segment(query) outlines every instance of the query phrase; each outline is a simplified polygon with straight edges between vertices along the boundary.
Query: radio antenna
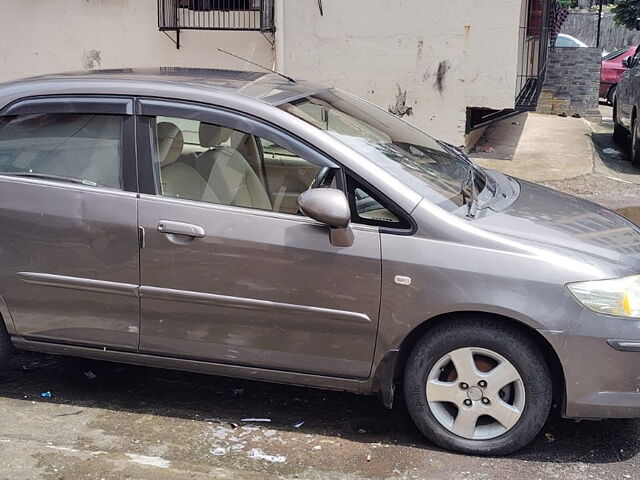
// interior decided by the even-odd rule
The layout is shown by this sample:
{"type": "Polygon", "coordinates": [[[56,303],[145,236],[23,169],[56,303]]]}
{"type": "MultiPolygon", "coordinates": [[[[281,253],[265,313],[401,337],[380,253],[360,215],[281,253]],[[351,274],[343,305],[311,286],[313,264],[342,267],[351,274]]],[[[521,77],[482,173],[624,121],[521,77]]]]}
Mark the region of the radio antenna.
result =
{"type": "Polygon", "coordinates": [[[219,48],[216,49],[221,52],[244,61],[258,67],[271,72],[280,76],[284,78],[293,83],[296,83],[295,79],[279,72],[264,66],[242,57],[238,55],[219,48]]]}

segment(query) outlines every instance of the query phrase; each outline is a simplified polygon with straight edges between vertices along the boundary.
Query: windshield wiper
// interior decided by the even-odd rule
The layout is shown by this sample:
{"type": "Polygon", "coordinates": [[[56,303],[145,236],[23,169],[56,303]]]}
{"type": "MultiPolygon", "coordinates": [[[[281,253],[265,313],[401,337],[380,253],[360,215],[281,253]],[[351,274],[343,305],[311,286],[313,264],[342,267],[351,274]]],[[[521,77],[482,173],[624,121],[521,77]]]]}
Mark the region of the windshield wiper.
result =
{"type": "Polygon", "coordinates": [[[456,156],[457,157],[464,159],[466,162],[471,163],[469,159],[466,156],[461,149],[441,140],[440,140],[435,139],[436,143],[437,143],[448,152],[456,156]]]}
{"type": "Polygon", "coordinates": [[[46,180],[52,180],[61,181],[89,186],[104,186],[97,183],[89,180],[81,179],[76,178],[44,173],[34,172],[1,172],[2,175],[15,176],[20,176],[38,178],[46,180]]]}
{"type": "Polygon", "coordinates": [[[463,197],[464,204],[469,206],[468,207],[467,217],[474,218],[478,207],[476,185],[476,174],[475,167],[470,166],[461,187],[461,193],[463,197]],[[469,192],[467,195],[467,187],[469,192]]]}

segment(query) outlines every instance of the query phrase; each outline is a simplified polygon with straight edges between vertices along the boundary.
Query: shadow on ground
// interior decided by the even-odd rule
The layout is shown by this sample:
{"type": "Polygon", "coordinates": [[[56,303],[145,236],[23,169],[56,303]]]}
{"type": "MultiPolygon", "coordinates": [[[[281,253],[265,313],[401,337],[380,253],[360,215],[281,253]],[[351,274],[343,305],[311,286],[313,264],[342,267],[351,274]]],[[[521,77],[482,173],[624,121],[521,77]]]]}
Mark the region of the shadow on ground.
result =
{"type": "MultiPolygon", "coordinates": [[[[245,417],[271,418],[270,429],[336,437],[364,443],[378,443],[419,447],[432,452],[439,450],[424,439],[413,425],[400,398],[393,411],[386,410],[376,398],[336,392],[318,390],[158,369],[28,353],[21,353],[13,358],[9,371],[0,376],[0,397],[62,404],[76,407],[71,412],[80,414],[85,407],[177,418],[193,421],[216,421],[224,423],[239,423],[245,417]],[[41,398],[41,392],[51,392],[52,398],[41,398]],[[305,421],[299,429],[293,426],[298,421],[305,421]]],[[[640,420],[616,420],[576,423],[563,420],[551,427],[547,426],[533,443],[513,457],[521,460],[549,462],[581,462],[599,464],[622,462],[634,457],[640,450],[640,420]]]]}

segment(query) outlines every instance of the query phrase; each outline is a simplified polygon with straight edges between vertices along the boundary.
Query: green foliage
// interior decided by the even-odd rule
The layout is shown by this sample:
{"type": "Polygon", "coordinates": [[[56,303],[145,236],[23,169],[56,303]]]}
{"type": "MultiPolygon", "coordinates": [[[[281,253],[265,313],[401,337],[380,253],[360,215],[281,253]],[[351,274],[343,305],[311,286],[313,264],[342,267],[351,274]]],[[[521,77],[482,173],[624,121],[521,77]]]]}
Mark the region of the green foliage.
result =
{"type": "Polygon", "coordinates": [[[578,6],[578,0],[556,0],[559,5],[566,8],[574,8],[578,6]]]}
{"type": "Polygon", "coordinates": [[[611,10],[614,14],[614,20],[616,24],[625,26],[629,29],[636,30],[637,20],[640,16],[640,0],[619,0],[616,6],[611,10]]]}

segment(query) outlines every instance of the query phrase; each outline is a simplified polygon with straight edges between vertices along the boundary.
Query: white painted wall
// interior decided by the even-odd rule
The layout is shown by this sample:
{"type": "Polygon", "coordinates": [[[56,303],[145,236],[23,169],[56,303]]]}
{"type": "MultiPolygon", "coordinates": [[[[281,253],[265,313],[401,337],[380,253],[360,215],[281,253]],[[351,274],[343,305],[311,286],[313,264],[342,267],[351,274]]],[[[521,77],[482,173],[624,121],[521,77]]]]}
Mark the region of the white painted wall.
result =
{"type": "Polygon", "coordinates": [[[407,102],[414,114],[404,118],[438,137],[458,145],[464,143],[466,107],[513,108],[514,104],[521,4],[521,0],[347,0],[322,0],[324,15],[319,14],[318,0],[278,0],[283,2],[283,43],[278,62],[287,74],[339,86],[384,107],[395,104],[398,89],[407,91],[407,102]],[[439,65],[446,71],[441,92],[435,84],[439,65]]]}
{"type": "Polygon", "coordinates": [[[0,30],[2,37],[0,44],[0,81],[47,73],[97,68],[176,66],[226,68],[242,70],[256,69],[243,62],[217,51],[218,46],[250,59],[271,65],[273,58],[272,46],[260,32],[183,31],[180,51],[157,27],[157,0],[0,0],[0,30]]]}
{"type": "MultiPolygon", "coordinates": [[[[521,0],[322,0],[324,16],[319,13],[318,0],[276,0],[278,67],[291,75],[344,88],[385,108],[395,104],[399,89],[407,92],[407,104],[414,114],[403,117],[438,137],[459,145],[464,143],[466,107],[512,108],[514,104],[521,0]],[[444,72],[441,90],[437,88],[436,79],[439,66],[444,72]]],[[[54,72],[98,68],[181,66],[227,68],[251,70],[257,68],[216,51],[218,46],[268,66],[275,63],[275,53],[269,41],[259,32],[183,31],[180,51],[158,30],[156,0],[0,0],[0,30],[4,38],[0,44],[0,81],[54,72]]]]}

